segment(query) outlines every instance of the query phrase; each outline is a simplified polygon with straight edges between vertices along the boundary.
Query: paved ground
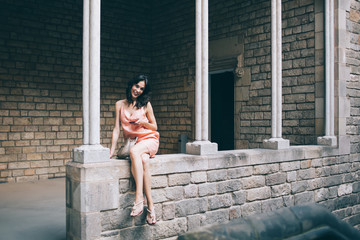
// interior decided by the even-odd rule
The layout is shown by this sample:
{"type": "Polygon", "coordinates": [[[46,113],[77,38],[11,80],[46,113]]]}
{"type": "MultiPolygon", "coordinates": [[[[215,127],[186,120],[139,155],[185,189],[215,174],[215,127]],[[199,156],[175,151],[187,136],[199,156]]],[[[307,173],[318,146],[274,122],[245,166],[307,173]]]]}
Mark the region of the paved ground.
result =
{"type": "Polygon", "coordinates": [[[43,180],[33,183],[10,183],[0,184],[0,240],[66,240],[66,218],[65,195],[65,178],[55,179],[43,180]]]}

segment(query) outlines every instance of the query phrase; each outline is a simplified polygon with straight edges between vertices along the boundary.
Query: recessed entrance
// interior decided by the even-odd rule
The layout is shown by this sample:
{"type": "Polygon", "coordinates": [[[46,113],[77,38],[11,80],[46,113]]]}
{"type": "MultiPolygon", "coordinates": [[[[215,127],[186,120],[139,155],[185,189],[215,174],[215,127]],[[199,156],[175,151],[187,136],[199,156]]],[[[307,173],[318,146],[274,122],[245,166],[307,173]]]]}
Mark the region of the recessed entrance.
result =
{"type": "Polygon", "coordinates": [[[212,143],[213,142],[217,142],[219,150],[234,150],[234,76],[232,71],[225,71],[227,72],[216,73],[210,74],[210,117],[211,115],[210,124],[211,128],[210,133],[212,143]]]}

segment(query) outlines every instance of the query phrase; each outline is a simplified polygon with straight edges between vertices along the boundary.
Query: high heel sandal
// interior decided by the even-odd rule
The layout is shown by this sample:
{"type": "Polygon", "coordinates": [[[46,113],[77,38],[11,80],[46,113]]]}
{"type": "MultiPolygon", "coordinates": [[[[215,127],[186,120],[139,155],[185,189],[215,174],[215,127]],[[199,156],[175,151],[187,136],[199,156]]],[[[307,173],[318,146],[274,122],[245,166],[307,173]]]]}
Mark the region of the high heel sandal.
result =
{"type": "Polygon", "coordinates": [[[133,205],[132,210],[130,216],[134,217],[138,216],[143,213],[144,204],[143,206],[144,201],[143,200],[137,203],[134,202],[134,207],[133,205]]]}
{"type": "Polygon", "coordinates": [[[148,209],[147,210],[148,214],[147,215],[146,220],[149,225],[153,225],[156,224],[156,217],[154,209],[151,211],[148,209]]]}

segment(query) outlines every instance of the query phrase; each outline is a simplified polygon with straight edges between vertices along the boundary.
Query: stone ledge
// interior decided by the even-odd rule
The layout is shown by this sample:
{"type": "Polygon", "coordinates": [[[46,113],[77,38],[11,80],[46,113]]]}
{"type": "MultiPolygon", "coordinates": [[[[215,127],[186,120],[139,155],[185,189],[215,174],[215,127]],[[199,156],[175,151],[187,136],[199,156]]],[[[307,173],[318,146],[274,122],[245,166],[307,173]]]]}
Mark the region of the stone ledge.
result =
{"type": "MultiPolygon", "coordinates": [[[[218,169],[239,167],[273,163],[281,163],[290,161],[341,155],[338,148],[323,146],[309,145],[311,146],[293,146],[286,149],[279,150],[261,149],[252,149],[225,151],[220,151],[215,154],[207,155],[174,154],[158,155],[152,159],[150,164],[152,176],[179,173],[184,173],[198,171],[204,171],[218,169]]],[[[118,160],[110,159],[109,161],[101,163],[93,163],[83,164],[75,162],[69,162],[67,165],[67,176],[74,181],[106,181],[126,178],[130,178],[130,160],[118,160]]]]}

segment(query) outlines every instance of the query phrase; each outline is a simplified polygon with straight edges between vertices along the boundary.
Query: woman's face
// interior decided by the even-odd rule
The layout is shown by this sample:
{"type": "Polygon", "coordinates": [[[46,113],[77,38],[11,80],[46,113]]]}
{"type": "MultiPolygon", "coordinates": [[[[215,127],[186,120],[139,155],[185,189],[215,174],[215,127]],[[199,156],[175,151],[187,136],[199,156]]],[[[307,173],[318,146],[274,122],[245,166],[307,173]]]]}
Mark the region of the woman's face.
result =
{"type": "Polygon", "coordinates": [[[138,98],[143,92],[145,89],[145,81],[143,80],[141,81],[140,81],[132,86],[131,91],[131,95],[134,100],[138,98]]]}

